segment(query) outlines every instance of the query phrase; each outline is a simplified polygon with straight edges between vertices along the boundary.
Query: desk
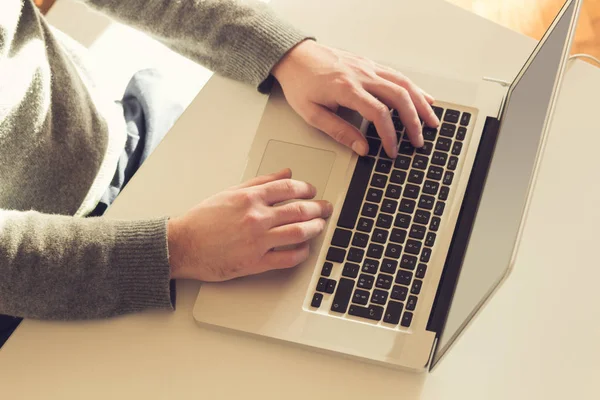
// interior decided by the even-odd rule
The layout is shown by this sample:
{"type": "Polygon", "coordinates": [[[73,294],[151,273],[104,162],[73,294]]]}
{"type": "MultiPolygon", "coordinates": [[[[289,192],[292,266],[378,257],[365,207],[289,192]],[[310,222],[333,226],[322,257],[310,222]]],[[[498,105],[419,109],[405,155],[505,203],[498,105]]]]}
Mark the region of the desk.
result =
{"type": "MultiPolygon", "coordinates": [[[[151,312],[103,321],[64,323],[25,321],[0,353],[0,387],[3,398],[86,399],[129,398],[162,399],[180,398],[343,399],[523,399],[596,398],[600,328],[597,285],[600,280],[595,233],[600,223],[600,189],[596,161],[600,147],[600,134],[594,120],[600,109],[600,70],[576,61],[567,73],[514,274],[432,375],[405,373],[313,351],[226,332],[197,328],[190,313],[199,287],[195,282],[178,282],[177,312],[151,312]]],[[[413,67],[438,66],[475,78],[486,75],[510,80],[533,47],[534,42],[439,0],[395,0],[397,10],[377,8],[377,1],[343,0],[274,1],[274,6],[282,15],[331,44],[368,55],[371,47],[384,44],[374,39],[389,26],[398,26],[392,49],[401,49],[413,67]],[[359,34],[360,21],[379,14],[379,24],[369,29],[370,38],[359,34]],[[414,42],[415,32],[424,32],[419,44],[414,42]],[[453,47],[443,43],[462,43],[453,47]]],[[[200,200],[239,181],[252,138],[266,100],[251,88],[214,76],[110,210],[111,217],[137,218],[183,212],[200,200]]]]}

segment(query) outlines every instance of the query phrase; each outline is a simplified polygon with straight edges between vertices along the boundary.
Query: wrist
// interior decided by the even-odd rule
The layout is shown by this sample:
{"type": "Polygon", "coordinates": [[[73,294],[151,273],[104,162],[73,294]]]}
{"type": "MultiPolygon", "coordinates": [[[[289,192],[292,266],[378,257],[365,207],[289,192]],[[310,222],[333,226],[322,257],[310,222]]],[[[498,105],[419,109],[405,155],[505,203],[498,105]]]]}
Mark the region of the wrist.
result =
{"type": "Polygon", "coordinates": [[[314,43],[314,41],[310,39],[306,39],[298,43],[287,52],[275,65],[272,69],[271,74],[281,83],[285,76],[287,75],[287,71],[293,70],[296,65],[298,60],[306,47],[310,46],[310,43],[314,43]]]}
{"type": "Polygon", "coordinates": [[[185,252],[183,249],[183,236],[181,232],[182,230],[181,224],[177,218],[170,218],[167,223],[167,236],[168,256],[170,268],[170,275],[172,279],[179,279],[185,277],[183,271],[185,252]]]}

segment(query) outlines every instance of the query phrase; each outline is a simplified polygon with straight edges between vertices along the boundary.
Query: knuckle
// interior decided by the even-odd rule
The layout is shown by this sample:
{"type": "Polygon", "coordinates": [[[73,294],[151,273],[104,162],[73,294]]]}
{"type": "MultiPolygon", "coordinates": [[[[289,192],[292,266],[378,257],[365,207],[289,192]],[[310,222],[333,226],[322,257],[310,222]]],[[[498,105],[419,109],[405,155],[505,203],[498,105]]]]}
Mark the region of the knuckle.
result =
{"type": "Polygon", "coordinates": [[[377,120],[382,121],[389,117],[389,110],[387,106],[386,107],[383,103],[379,103],[373,106],[373,110],[374,116],[377,120]]]}
{"type": "Polygon", "coordinates": [[[300,202],[295,204],[293,208],[293,212],[294,216],[298,219],[303,219],[307,218],[309,214],[309,210],[306,204],[300,202]]]}
{"type": "Polygon", "coordinates": [[[261,213],[256,210],[251,210],[246,213],[244,217],[243,222],[244,225],[252,227],[261,226],[264,221],[264,217],[261,213]]]}
{"type": "Polygon", "coordinates": [[[291,228],[291,235],[294,240],[301,241],[305,241],[307,237],[307,231],[304,226],[300,225],[296,225],[291,228]]]}

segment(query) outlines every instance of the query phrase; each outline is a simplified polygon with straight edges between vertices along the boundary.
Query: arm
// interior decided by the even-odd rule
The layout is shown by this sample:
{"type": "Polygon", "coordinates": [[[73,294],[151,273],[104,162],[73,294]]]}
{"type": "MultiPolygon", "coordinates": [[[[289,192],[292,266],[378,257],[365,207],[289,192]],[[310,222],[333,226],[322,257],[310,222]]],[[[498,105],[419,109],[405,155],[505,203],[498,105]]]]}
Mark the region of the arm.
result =
{"type": "Polygon", "coordinates": [[[45,319],[84,319],[108,317],[151,308],[172,309],[167,242],[167,222],[163,219],[140,221],[116,221],[105,218],[81,218],[26,212],[0,210],[0,314],[45,319]]]}
{"type": "Polygon", "coordinates": [[[83,0],[93,7],[124,23],[148,33],[179,53],[205,66],[222,75],[258,86],[269,78],[271,69],[291,48],[307,37],[273,15],[263,3],[229,0],[206,0],[202,1],[184,0],[179,1],[165,0],[83,0]]]}

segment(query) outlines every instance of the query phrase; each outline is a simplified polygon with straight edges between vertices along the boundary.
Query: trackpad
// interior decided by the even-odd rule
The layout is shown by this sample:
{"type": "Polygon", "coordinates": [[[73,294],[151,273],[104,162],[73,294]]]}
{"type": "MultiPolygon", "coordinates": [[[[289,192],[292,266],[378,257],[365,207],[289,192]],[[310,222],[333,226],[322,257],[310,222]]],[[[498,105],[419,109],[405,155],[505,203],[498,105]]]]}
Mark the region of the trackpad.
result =
{"type": "Polygon", "coordinates": [[[293,179],[307,182],[313,185],[317,188],[317,194],[315,199],[322,199],[330,175],[336,158],[336,154],[330,151],[289,143],[274,140],[270,140],[264,153],[257,175],[263,175],[273,173],[281,170],[285,168],[291,168],[293,179]]]}

